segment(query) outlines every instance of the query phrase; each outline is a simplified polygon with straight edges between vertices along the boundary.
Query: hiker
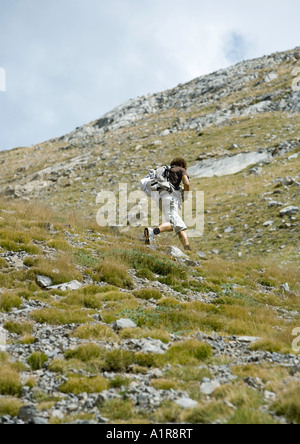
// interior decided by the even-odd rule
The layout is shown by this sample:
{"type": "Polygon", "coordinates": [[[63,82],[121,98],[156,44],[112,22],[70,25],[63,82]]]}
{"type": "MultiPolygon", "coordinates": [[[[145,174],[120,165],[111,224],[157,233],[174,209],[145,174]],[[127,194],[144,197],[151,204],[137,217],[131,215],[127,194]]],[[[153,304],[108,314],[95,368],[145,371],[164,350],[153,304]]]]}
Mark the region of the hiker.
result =
{"type": "Polygon", "coordinates": [[[167,221],[156,228],[145,228],[144,233],[145,241],[146,245],[151,245],[157,235],[166,232],[170,232],[174,231],[179,238],[183,246],[186,251],[191,251],[188,237],[186,232],[187,227],[178,212],[186,195],[190,189],[189,177],[187,173],[187,162],[182,158],[176,158],[171,163],[171,167],[163,167],[151,171],[155,172],[152,177],[151,186],[152,191],[156,190],[158,193],[154,193],[154,197],[167,221]],[[183,182],[184,188],[180,187],[183,182]],[[163,179],[159,176],[163,176],[163,179]]]}

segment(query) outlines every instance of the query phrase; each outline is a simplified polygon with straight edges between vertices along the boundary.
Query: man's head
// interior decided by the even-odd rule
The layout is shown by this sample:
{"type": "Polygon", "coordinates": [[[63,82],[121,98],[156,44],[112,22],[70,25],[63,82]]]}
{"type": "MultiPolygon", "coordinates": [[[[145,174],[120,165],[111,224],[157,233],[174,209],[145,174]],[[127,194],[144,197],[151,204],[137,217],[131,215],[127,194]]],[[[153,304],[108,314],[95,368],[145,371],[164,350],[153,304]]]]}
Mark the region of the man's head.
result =
{"type": "Polygon", "coordinates": [[[175,158],[171,163],[171,167],[175,167],[175,166],[183,168],[186,170],[187,170],[187,161],[186,163],[185,159],[181,158],[175,158]]]}

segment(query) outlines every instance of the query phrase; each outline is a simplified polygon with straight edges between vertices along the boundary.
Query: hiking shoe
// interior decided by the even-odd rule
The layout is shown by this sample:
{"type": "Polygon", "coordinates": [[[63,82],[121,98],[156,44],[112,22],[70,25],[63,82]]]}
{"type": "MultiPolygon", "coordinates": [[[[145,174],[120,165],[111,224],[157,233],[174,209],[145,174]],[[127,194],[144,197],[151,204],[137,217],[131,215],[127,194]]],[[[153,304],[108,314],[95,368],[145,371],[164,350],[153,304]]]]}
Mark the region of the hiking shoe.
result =
{"type": "Polygon", "coordinates": [[[144,232],[145,244],[147,245],[151,245],[154,241],[154,230],[151,228],[145,228],[144,232]]]}

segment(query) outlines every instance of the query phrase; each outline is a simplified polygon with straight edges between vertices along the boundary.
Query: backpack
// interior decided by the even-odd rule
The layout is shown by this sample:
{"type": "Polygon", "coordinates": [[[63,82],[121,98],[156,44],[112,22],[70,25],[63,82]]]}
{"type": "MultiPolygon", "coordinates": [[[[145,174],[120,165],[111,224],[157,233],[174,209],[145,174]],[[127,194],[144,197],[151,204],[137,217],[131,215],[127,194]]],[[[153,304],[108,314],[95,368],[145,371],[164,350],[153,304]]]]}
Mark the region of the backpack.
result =
{"type": "Polygon", "coordinates": [[[165,166],[154,168],[156,169],[151,169],[146,177],[140,181],[140,186],[142,190],[150,197],[152,192],[156,192],[167,191],[171,194],[174,190],[174,186],[170,183],[169,178],[170,167],[165,165],[165,166]]]}

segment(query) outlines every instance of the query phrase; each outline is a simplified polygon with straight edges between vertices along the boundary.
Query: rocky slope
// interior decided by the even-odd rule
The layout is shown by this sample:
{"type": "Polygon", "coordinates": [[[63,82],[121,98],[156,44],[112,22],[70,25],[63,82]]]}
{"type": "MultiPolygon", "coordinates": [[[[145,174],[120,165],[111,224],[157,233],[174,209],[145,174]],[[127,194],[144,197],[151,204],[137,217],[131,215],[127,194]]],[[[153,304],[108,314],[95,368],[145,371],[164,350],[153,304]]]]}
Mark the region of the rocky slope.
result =
{"type": "Polygon", "coordinates": [[[162,423],[166,422],[203,423],[272,423],[299,422],[300,356],[292,349],[293,331],[300,324],[298,267],[288,263],[284,267],[266,259],[249,259],[235,262],[213,258],[203,261],[196,252],[185,258],[166,245],[150,249],[129,236],[83,224],[79,216],[65,219],[39,205],[2,202],[0,206],[0,261],[1,265],[0,284],[1,365],[0,370],[0,424],[81,422],[98,423],[162,423]]]}
{"type": "Polygon", "coordinates": [[[35,146],[0,153],[0,348],[0,423],[47,423],[83,421],[102,423],[134,422],[157,423],[257,423],[300,422],[300,362],[295,331],[300,326],[299,269],[299,122],[299,92],[293,90],[294,70],[300,58],[298,49],[239,64],[161,93],[129,101],[99,119],[64,136],[35,146]],[[183,154],[189,162],[193,188],[205,191],[205,232],[203,237],[193,240],[193,253],[182,255],[172,235],[160,238],[152,249],[144,247],[140,240],[141,228],[101,229],[96,223],[96,194],[102,190],[117,190],[119,181],[126,182],[133,191],[146,170],[178,155],[183,154]]]}

